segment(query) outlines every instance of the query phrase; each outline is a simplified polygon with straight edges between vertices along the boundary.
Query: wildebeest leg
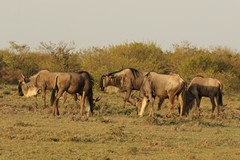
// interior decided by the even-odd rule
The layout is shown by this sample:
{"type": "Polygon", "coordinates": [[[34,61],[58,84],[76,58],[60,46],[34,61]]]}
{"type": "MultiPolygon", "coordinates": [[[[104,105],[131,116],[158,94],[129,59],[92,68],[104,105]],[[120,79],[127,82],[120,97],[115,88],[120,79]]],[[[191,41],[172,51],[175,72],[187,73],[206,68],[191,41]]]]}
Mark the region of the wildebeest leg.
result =
{"type": "Polygon", "coordinates": [[[136,106],[136,103],[133,102],[129,100],[128,101],[131,105],[136,106]]]}
{"type": "Polygon", "coordinates": [[[73,95],[73,99],[75,103],[75,108],[78,110],[79,109],[77,101],[78,97],[77,99],[77,94],[73,94],[72,97],[73,95]]]}
{"type": "Polygon", "coordinates": [[[131,103],[129,99],[131,92],[131,90],[127,90],[125,95],[123,107],[124,109],[127,101],[128,102],[132,104],[133,104],[135,103],[131,103]]]}
{"type": "Polygon", "coordinates": [[[46,104],[46,90],[44,89],[42,89],[42,98],[44,102],[43,110],[44,109],[47,107],[46,104]]]}
{"type": "Polygon", "coordinates": [[[62,108],[63,108],[66,101],[67,99],[67,95],[68,97],[67,92],[65,92],[63,93],[63,97],[62,108]]]}
{"type": "Polygon", "coordinates": [[[220,106],[221,106],[218,102],[217,100],[217,115],[219,118],[220,110],[220,106]]]}
{"type": "MultiPolygon", "coordinates": [[[[76,108],[78,109],[78,113],[80,113],[81,102],[82,100],[82,95],[79,95],[78,99],[80,103],[80,106],[76,108]]],[[[76,96],[77,96],[77,95],[76,94],[76,96]]],[[[77,102],[76,103],[77,105],[77,102]]]]}
{"type": "Polygon", "coordinates": [[[210,97],[211,105],[212,103],[212,108],[211,117],[213,117],[214,112],[216,105],[214,98],[215,97],[210,97]]]}
{"type": "Polygon", "coordinates": [[[164,99],[163,98],[159,98],[158,108],[158,112],[161,108],[161,106],[164,101],[164,99]]]}
{"type": "Polygon", "coordinates": [[[87,113],[87,117],[92,116],[93,116],[93,100],[92,103],[87,95],[85,99],[86,99],[86,103],[85,101],[87,108],[86,109],[87,113]]]}
{"type": "Polygon", "coordinates": [[[59,90],[56,97],[55,98],[53,105],[54,109],[53,107],[54,111],[53,109],[53,115],[55,116],[56,115],[60,115],[59,112],[58,105],[59,99],[62,95],[64,92],[65,91],[59,90]]]}
{"type": "Polygon", "coordinates": [[[169,110],[165,113],[165,116],[166,118],[174,107],[174,96],[169,95],[170,106],[169,110]]]}
{"type": "Polygon", "coordinates": [[[80,99],[80,115],[83,116],[84,110],[85,99],[86,95],[85,97],[85,92],[84,90],[80,99]]]}
{"type": "Polygon", "coordinates": [[[145,109],[147,105],[148,98],[146,97],[144,97],[142,101],[142,104],[141,109],[139,115],[141,117],[143,117],[143,114],[145,109]]]}
{"type": "Polygon", "coordinates": [[[198,111],[198,117],[200,117],[200,113],[201,113],[200,107],[201,99],[203,97],[195,96],[196,98],[196,103],[198,111]]]}
{"type": "Polygon", "coordinates": [[[150,96],[149,98],[150,102],[150,107],[149,116],[152,117],[154,116],[154,105],[155,97],[150,96]]]}
{"type": "Polygon", "coordinates": [[[35,111],[37,111],[38,107],[37,99],[37,95],[33,97],[35,97],[35,111]]]}
{"type": "Polygon", "coordinates": [[[183,108],[184,110],[183,105],[183,98],[181,94],[178,96],[178,100],[180,105],[180,116],[183,116],[183,108]]]}
{"type": "Polygon", "coordinates": [[[142,104],[142,99],[138,98],[136,98],[135,106],[136,108],[137,116],[139,114],[142,104]]]}

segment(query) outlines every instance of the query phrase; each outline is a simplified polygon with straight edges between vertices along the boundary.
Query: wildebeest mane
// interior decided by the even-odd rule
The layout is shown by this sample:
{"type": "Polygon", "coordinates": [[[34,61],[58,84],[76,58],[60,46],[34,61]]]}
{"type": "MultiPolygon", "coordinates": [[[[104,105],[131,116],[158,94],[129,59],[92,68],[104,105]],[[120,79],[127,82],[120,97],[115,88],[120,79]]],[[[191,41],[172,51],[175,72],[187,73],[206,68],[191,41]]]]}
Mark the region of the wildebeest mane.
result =
{"type": "Polygon", "coordinates": [[[196,75],[192,78],[199,77],[204,78],[204,76],[202,75],[196,75]]]}
{"type": "Polygon", "coordinates": [[[121,72],[123,69],[120,70],[108,73],[107,76],[112,76],[116,74],[117,73],[121,72]]]}
{"type": "Polygon", "coordinates": [[[133,68],[129,68],[129,69],[133,74],[135,78],[139,76],[140,72],[137,70],[133,68]]]}
{"type": "Polygon", "coordinates": [[[134,77],[136,77],[141,73],[139,71],[133,68],[126,68],[124,69],[123,69],[109,73],[108,72],[107,76],[111,76],[116,74],[117,73],[122,72],[124,70],[128,69],[133,73],[134,77]]]}
{"type": "Polygon", "coordinates": [[[87,74],[90,80],[91,85],[93,86],[94,84],[94,78],[93,77],[89,72],[85,71],[80,71],[76,73],[82,74],[83,73],[87,74]]]}
{"type": "Polygon", "coordinates": [[[40,70],[39,68],[32,68],[30,72],[29,76],[32,76],[38,73],[40,70]]]}

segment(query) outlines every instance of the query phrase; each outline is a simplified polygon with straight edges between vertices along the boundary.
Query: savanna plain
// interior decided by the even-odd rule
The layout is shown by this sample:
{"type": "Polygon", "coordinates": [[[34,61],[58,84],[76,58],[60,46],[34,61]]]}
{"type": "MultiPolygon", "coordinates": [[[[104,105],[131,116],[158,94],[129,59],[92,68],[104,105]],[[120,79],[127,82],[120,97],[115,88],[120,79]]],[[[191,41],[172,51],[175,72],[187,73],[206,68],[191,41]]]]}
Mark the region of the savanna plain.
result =
{"type": "MultiPolygon", "coordinates": [[[[203,98],[201,105],[202,112],[199,118],[196,115],[196,108],[193,109],[188,117],[179,117],[176,105],[169,117],[164,117],[164,113],[168,108],[168,100],[165,101],[160,111],[155,108],[155,117],[149,118],[147,109],[143,118],[138,117],[134,106],[129,105],[123,108],[123,93],[116,93],[108,94],[95,90],[94,97],[100,96],[101,100],[95,104],[94,116],[87,119],[80,117],[71,96],[69,96],[66,104],[60,107],[60,116],[52,116],[50,107],[42,109],[43,101],[39,95],[38,99],[39,105],[37,110],[34,109],[35,99],[17,96],[17,85],[0,85],[0,159],[84,159],[98,159],[102,160],[123,159],[185,159],[193,160],[214,159],[216,160],[239,159],[240,155],[240,95],[223,95],[223,101],[225,105],[222,109],[219,117],[210,118],[211,106],[209,99],[203,98]]],[[[47,101],[49,107],[49,101],[50,93],[47,94],[47,101]]]]}

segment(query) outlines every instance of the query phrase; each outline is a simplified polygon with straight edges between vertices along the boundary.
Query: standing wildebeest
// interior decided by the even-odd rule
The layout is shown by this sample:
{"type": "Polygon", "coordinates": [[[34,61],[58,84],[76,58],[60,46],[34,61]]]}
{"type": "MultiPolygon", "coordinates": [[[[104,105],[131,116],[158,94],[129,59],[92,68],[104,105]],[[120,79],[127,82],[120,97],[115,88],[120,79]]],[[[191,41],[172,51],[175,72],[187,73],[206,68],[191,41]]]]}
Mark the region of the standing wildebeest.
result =
{"type": "Polygon", "coordinates": [[[144,73],[132,68],[127,68],[118,71],[106,74],[107,75],[102,75],[100,82],[100,85],[99,85],[102,91],[108,86],[113,86],[117,87],[122,91],[126,92],[125,96],[124,101],[123,107],[125,107],[127,101],[128,102],[135,106],[135,103],[134,103],[129,100],[132,90],[140,90],[141,85],[143,81],[144,73]]]}
{"type": "MultiPolygon", "coordinates": [[[[46,108],[46,91],[48,90],[52,91],[53,87],[54,89],[54,84],[56,76],[61,73],[57,72],[51,72],[47,70],[42,70],[40,71],[34,75],[28,78],[25,78],[22,74],[22,76],[19,80],[18,90],[18,94],[21,96],[25,96],[27,97],[34,96],[30,94],[34,94],[34,90],[41,90],[42,97],[44,101],[44,108],[46,108]],[[37,88],[32,87],[30,86],[34,86],[37,88]],[[32,89],[33,91],[31,91],[32,89]]],[[[77,95],[73,93],[73,97],[75,101],[76,104],[77,102],[77,95]]],[[[35,104],[36,109],[38,105],[37,100],[37,95],[38,94],[34,95],[36,99],[35,104]]],[[[67,98],[67,94],[64,94],[64,98],[63,103],[64,104],[67,98]]]]}
{"type": "Polygon", "coordinates": [[[155,97],[159,97],[159,101],[158,108],[159,110],[161,106],[164,100],[164,99],[168,98],[170,102],[170,107],[169,111],[167,111],[165,115],[167,116],[174,107],[174,100],[177,95],[178,99],[178,100],[180,104],[180,116],[181,116],[186,113],[185,112],[182,95],[187,85],[187,83],[177,74],[169,74],[171,75],[160,74],[153,72],[149,72],[144,78],[143,83],[140,90],[140,94],[143,98],[142,103],[141,110],[139,114],[142,118],[145,109],[148,103],[148,99],[150,102],[150,116],[153,116],[154,104],[155,97]]]}
{"type": "MultiPolygon", "coordinates": [[[[54,84],[54,87],[52,91],[51,98],[51,103],[53,106],[53,115],[59,115],[58,104],[59,99],[65,91],[66,92],[70,94],[76,94],[78,93],[80,97],[80,114],[83,115],[84,111],[84,107],[85,101],[90,106],[89,108],[92,115],[94,106],[93,101],[93,89],[92,91],[93,83],[93,79],[91,75],[87,72],[86,71],[82,71],[80,72],[75,72],[77,73],[72,72],[68,73],[61,73],[56,76],[54,84]],[[57,92],[57,94],[55,97],[55,93],[57,92]]],[[[89,115],[89,111],[88,109],[88,113],[89,115]]]]}
{"type": "Polygon", "coordinates": [[[205,78],[201,76],[197,76],[192,79],[188,87],[184,100],[186,104],[186,107],[188,110],[192,109],[194,103],[193,103],[195,98],[196,99],[196,103],[198,110],[198,116],[200,116],[200,104],[202,97],[209,97],[211,101],[212,107],[211,117],[212,117],[215,109],[216,105],[214,98],[216,98],[217,106],[217,114],[219,117],[220,107],[221,106],[223,106],[222,95],[223,86],[219,80],[212,78],[205,78]]]}

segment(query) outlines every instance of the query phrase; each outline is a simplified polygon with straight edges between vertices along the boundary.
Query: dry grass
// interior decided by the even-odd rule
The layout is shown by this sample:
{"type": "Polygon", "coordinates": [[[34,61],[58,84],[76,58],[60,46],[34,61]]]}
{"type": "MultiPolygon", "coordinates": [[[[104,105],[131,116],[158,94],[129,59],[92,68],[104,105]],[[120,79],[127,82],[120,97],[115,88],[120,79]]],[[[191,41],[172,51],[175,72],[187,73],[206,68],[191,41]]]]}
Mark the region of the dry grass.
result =
{"type": "MultiPolygon", "coordinates": [[[[62,115],[58,117],[53,117],[50,113],[50,109],[34,111],[34,98],[29,98],[19,97],[16,92],[16,86],[5,86],[0,92],[0,122],[0,159],[102,159],[106,160],[117,159],[185,159],[193,160],[212,159],[239,159],[240,153],[240,98],[236,96],[232,97],[224,97],[224,101],[227,105],[219,118],[209,119],[210,109],[208,100],[203,100],[202,105],[203,114],[200,118],[196,118],[194,112],[187,118],[178,118],[176,108],[168,119],[158,116],[151,118],[146,116],[142,118],[137,117],[134,107],[128,106],[125,109],[121,108],[122,102],[122,94],[104,94],[97,92],[94,93],[103,97],[96,107],[95,116],[88,119],[83,119],[73,112],[74,102],[69,98],[66,108],[61,108],[62,115]],[[4,95],[4,91],[10,92],[4,95]]],[[[163,106],[162,111],[156,113],[161,116],[167,108],[167,100],[163,106]]],[[[40,107],[43,101],[39,97],[40,107]]]]}

